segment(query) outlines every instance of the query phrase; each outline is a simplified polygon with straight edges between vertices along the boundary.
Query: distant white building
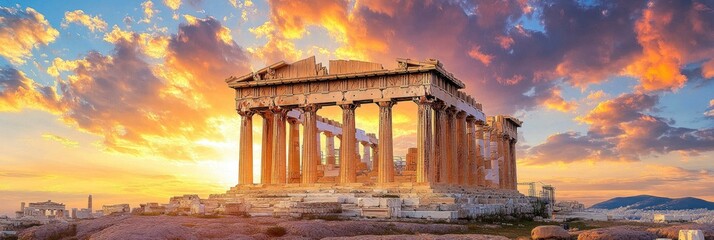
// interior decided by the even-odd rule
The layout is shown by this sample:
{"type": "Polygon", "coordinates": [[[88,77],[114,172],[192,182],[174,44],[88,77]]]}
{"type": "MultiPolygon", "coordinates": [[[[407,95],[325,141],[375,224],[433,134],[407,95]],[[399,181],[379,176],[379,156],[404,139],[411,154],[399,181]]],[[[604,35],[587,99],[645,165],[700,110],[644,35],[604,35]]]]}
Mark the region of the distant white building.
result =
{"type": "Polygon", "coordinates": [[[109,215],[113,213],[130,213],[131,211],[129,204],[117,204],[113,205],[103,205],[102,208],[102,212],[105,216],[109,215]]]}
{"type": "Polygon", "coordinates": [[[60,203],[53,202],[49,200],[45,202],[28,203],[30,204],[26,208],[24,202],[21,203],[21,207],[20,211],[16,211],[16,218],[42,218],[53,219],[64,218],[65,214],[65,205],[60,203]]]}
{"type": "Polygon", "coordinates": [[[689,222],[693,220],[691,215],[687,215],[683,214],[679,215],[671,214],[654,214],[653,217],[653,222],[660,223],[682,222],[689,222]]]}

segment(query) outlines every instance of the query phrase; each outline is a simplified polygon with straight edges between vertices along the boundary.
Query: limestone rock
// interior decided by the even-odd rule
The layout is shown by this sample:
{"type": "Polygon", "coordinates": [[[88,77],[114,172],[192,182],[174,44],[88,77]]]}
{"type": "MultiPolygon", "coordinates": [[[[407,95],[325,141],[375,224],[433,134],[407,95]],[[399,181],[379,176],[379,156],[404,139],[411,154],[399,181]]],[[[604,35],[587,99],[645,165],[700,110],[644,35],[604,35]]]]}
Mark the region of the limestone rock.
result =
{"type": "Polygon", "coordinates": [[[673,226],[660,228],[651,228],[646,230],[653,233],[657,235],[658,237],[674,239],[678,239],[680,229],[681,230],[702,230],[703,233],[706,240],[714,240],[714,224],[684,224],[680,225],[673,226]]]}
{"type": "Polygon", "coordinates": [[[400,240],[404,239],[435,240],[448,240],[452,239],[463,240],[507,240],[508,238],[501,236],[490,235],[474,234],[452,234],[442,235],[422,234],[417,235],[368,235],[349,237],[333,237],[323,238],[323,240],[335,240],[339,239],[352,240],[400,240]]]}
{"type": "Polygon", "coordinates": [[[547,225],[543,226],[539,226],[532,229],[531,234],[531,238],[535,240],[562,240],[570,238],[570,234],[566,230],[559,226],[551,225],[547,225]]]}
{"type": "Polygon", "coordinates": [[[650,240],[658,238],[654,233],[649,232],[644,229],[640,227],[630,226],[618,226],[614,227],[602,228],[584,231],[578,235],[578,240],[650,240]]]}
{"type": "Polygon", "coordinates": [[[53,223],[40,226],[35,226],[21,231],[18,235],[18,239],[59,239],[63,237],[74,236],[76,232],[76,226],[66,223],[53,223]]]}

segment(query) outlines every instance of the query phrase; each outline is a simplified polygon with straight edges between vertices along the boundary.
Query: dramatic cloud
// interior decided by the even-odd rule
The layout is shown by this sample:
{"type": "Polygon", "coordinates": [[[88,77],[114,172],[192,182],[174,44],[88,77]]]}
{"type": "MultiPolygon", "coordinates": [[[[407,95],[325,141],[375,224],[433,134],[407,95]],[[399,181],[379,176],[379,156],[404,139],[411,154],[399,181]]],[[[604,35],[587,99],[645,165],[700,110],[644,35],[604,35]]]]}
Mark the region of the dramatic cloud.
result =
{"type": "Polygon", "coordinates": [[[62,27],[67,27],[71,23],[78,23],[85,26],[90,29],[91,32],[97,31],[105,31],[107,27],[107,23],[98,16],[93,17],[89,15],[84,13],[84,11],[80,10],[76,10],[71,12],[65,12],[64,22],[62,23],[62,27]]]}
{"type": "Polygon", "coordinates": [[[714,150],[714,129],[694,129],[674,126],[674,121],[652,115],[658,102],[657,96],[639,93],[624,94],[614,99],[602,102],[579,120],[590,125],[587,135],[581,135],[577,133],[566,133],[553,135],[548,138],[545,143],[530,148],[525,157],[524,162],[531,164],[537,164],[555,162],[596,161],[638,161],[640,157],[655,154],[664,154],[675,151],[690,154],[714,150]]]}
{"type": "Polygon", "coordinates": [[[52,88],[38,86],[17,70],[5,67],[2,71],[2,109],[16,110],[29,106],[53,110],[60,114],[63,121],[80,129],[103,137],[103,145],[110,151],[149,156],[161,156],[174,160],[216,159],[222,156],[215,148],[204,145],[201,141],[222,141],[224,137],[221,128],[235,118],[230,89],[226,88],[223,80],[228,76],[248,71],[245,55],[241,49],[231,38],[228,30],[213,18],[204,19],[190,18],[187,24],[180,24],[178,34],[169,37],[153,36],[122,31],[116,28],[104,38],[116,45],[111,56],[91,51],[83,59],[73,60],[55,59],[48,71],[49,75],[58,76],[63,72],[68,72],[67,76],[59,82],[59,94],[52,88]],[[154,65],[147,62],[147,56],[155,52],[161,52],[152,57],[165,56],[164,64],[154,65]],[[153,48],[152,41],[166,41],[159,51],[153,48]]]}
{"type": "MultiPolygon", "coordinates": [[[[104,40],[111,43],[115,44],[121,40],[132,42],[136,42],[140,47],[143,53],[153,58],[161,58],[165,57],[169,41],[169,37],[163,35],[144,33],[137,33],[121,30],[118,26],[114,25],[112,31],[104,36],[104,40]]],[[[49,74],[49,68],[48,71],[49,74]]]]}
{"type": "MultiPolygon", "coordinates": [[[[714,4],[710,1],[651,1],[643,12],[642,17],[637,20],[635,27],[638,41],[643,48],[643,54],[626,68],[626,73],[639,77],[641,81],[641,88],[647,91],[666,90],[675,90],[681,88],[688,78],[679,70],[686,64],[705,59],[711,59],[714,54],[714,9],[714,4]]],[[[705,71],[705,76],[709,73],[705,71]]]]}
{"type": "Polygon", "coordinates": [[[13,8],[0,7],[0,47],[0,56],[4,57],[14,64],[23,64],[27,58],[32,56],[32,50],[41,45],[46,45],[54,41],[60,33],[50,25],[43,15],[33,9],[28,7],[24,11],[19,9],[13,8]]]}
{"type": "Polygon", "coordinates": [[[40,85],[30,79],[22,72],[9,66],[0,67],[0,111],[18,111],[24,108],[29,108],[40,109],[52,112],[58,112],[60,107],[58,101],[58,97],[54,88],[40,85]]]}
{"type": "Polygon", "coordinates": [[[397,1],[361,1],[353,3],[337,0],[312,4],[301,2],[271,0],[271,21],[251,31],[258,36],[267,36],[269,40],[266,46],[253,52],[268,62],[298,57],[303,54],[294,48],[293,41],[306,35],[310,26],[322,26],[341,45],[332,53],[338,57],[363,59],[390,64],[399,56],[419,59],[434,58],[442,60],[447,68],[467,83],[467,91],[483,102],[487,113],[508,113],[541,105],[562,111],[572,109],[574,103],[566,102],[556,94],[558,82],[580,87],[602,82],[613,76],[625,74],[640,78],[642,89],[646,91],[679,89],[686,80],[678,70],[686,64],[711,58],[714,27],[710,3],[653,1],[649,4],[636,1],[602,1],[592,5],[582,5],[574,1],[529,2],[525,1],[447,1],[425,2],[397,1]],[[527,29],[523,20],[540,23],[543,31],[527,29]]]}
{"type": "Polygon", "coordinates": [[[572,111],[577,108],[577,103],[574,101],[565,101],[561,95],[561,91],[558,87],[554,87],[549,95],[544,96],[541,102],[546,108],[555,110],[563,112],[568,112],[572,111]]]}

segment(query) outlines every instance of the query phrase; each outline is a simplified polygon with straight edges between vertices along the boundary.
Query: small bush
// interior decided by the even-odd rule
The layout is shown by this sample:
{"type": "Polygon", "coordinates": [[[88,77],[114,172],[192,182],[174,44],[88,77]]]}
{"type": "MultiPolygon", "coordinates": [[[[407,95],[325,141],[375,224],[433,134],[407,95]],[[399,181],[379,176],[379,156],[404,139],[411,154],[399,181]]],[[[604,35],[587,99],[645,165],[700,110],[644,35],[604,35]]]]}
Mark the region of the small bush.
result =
{"type": "Polygon", "coordinates": [[[266,232],[266,234],[272,237],[280,237],[285,235],[286,234],[286,230],[284,227],[274,226],[273,227],[269,227],[266,232]]]}

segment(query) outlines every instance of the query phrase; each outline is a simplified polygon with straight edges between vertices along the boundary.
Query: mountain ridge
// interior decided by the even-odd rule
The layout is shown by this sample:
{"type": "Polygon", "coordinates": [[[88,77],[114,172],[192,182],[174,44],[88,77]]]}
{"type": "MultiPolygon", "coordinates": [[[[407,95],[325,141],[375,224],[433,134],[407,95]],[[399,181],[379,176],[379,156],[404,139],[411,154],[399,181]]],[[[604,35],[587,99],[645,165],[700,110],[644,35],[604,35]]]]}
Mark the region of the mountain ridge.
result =
{"type": "Polygon", "coordinates": [[[636,195],[638,196],[621,197],[617,197],[595,204],[590,207],[592,209],[612,209],[621,208],[647,210],[674,210],[697,209],[703,209],[714,210],[714,202],[710,202],[702,199],[691,197],[675,198],[671,198],[648,195],[636,195]]]}

